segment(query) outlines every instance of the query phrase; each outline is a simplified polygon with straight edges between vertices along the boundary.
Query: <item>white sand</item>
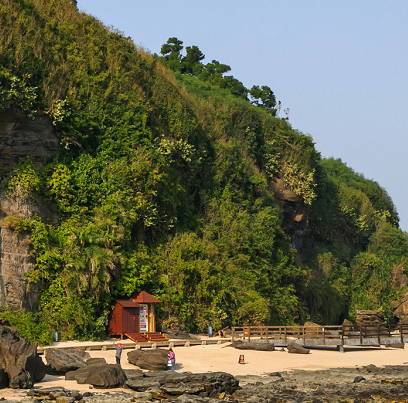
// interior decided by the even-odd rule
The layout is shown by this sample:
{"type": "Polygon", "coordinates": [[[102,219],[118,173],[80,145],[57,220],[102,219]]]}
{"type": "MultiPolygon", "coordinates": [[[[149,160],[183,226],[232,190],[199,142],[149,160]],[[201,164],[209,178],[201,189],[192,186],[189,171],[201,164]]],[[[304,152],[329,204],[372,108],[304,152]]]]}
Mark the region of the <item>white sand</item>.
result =
{"type": "MultiPolygon", "coordinates": [[[[246,350],[238,350],[225,344],[213,344],[211,345],[200,345],[188,347],[177,347],[173,348],[176,355],[176,371],[180,372],[189,371],[195,373],[221,371],[235,375],[261,375],[277,371],[289,371],[294,369],[315,370],[339,367],[358,367],[371,364],[378,366],[408,364],[408,349],[376,348],[348,348],[344,354],[333,349],[312,349],[309,354],[290,354],[286,351],[282,352],[278,346],[277,351],[265,352],[246,350]],[[238,364],[240,354],[244,355],[244,364],[238,364]]],[[[42,381],[35,384],[35,388],[62,386],[69,390],[100,392],[107,390],[95,389],[88,385],[81,385],[73,381],[65,381],[64,377],[47,376],[42,381]]],[[[115,350],[92,350],[88,352],[93,358],[102,357],[110,364],[115,364],[115,350]]],[[[25,396],[27,391],[0,389],[0,396],[10,400],[25,396]]],[[[122,368],[127,369],[138,369],[134,365],[127,363],[127,352],[132,350],[126,347],[127,342],[123,342],[125,347],[122,356],[122,368]]],[[[57,343],[61,345],[78,346],[84,343],[70,342],[72,343],[57,343]]],[[[131,391],[118,388],[109,391],[131,391]]]]}

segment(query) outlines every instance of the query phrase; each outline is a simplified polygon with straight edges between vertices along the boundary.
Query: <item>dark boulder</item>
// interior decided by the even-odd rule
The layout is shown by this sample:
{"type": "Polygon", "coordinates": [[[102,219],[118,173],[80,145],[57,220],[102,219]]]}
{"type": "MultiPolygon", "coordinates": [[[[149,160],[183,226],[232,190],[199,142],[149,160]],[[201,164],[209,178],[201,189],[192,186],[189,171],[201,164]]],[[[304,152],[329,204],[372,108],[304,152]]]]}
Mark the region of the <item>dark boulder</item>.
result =
{"type": "Polygon", "coordinates": [[[293,344],[288,344],[287,347],[289,353],[306,354],[310,353],[310,349],[307,349],[302,346],[298,344],[292,343],[293,344]]]}
{"type": "Polygon", "coordinates": [[[356,376],[353,381],[353,383],[358,383],[365,380],[367,379],[362,376],[356,376]]]}
{"type": "Polygon", "coordinates": [[[125,370],[124,370],[128,380],[131,379],[140,379],[144,377],[144,373],[142,370],[138,369],[127,369],[125,370]]]}
{"type": "Polygon", "coordinates": [[[143,392],[149,389],[153,388],[160,387],[160,383],[157,379],[151,378],[143,378],[141,379],[128,379],[125,384],[125,385],[131,389],[139,392],[143,392]]]}
{"type": "Polygon", "coordinates": [[[90,354],[83,350],[71,349],[60,349],[50,348],[45,350],[45,358],[47,363],[50,368],[50,373],[57,375],[63,375],[70,371],[74,371],[81,367],[86,366],[86,360],[90,358],[90,354]]]}
{"type": "Polygon", "coordinates": [[[133,350],[127,353],[127,357],[128,361],[132,364],[137,366],[142,369],[162,371],[167,370],[168,354],[168,350],[158,349],[151,349],[149,350],[133,350]]]}
{"type": "Polygon", "coordinates": [[[267,351],[274,351],[275,347],[273,343],[249,342],[251,343],[237,341],[239,342],[235,342],[231,343],[231,347],[242,350],[248,350],[267,351]]]}
{"type": "Polygon", "coordinates": [[[99,388],[112,388],[122,386],[124,385],[127,379],[125,373],[119,364],[107,364],[106,365],[90,366],[91,370],[87,379],[87,383],[99,388]]]}
{"type": "Polygon", "coordinates": [[[101,357],[99,358],[92,358],[86,359],[86,365],[91,366],[103,365],[107,364],[106,359],[101,357]]]}
{"type": "Polygon", "coordinates": [[[141,379],[130,379],[126,382],[125,386],[138,392],[143,392],[147,391],[153,394],[154,399],[173,398],[177,396],[188,395],[200,395],[204,394],[208,396],[212,394],[217,396],[221,393],[225,392],[232,393],[236,391],[239,387],[238,380],[228,373],[220,372],[195,374],[191,373],[179,373],[169,372],[163,373],[157,372],[155,373],[149,373],[149,375],[141,379]]]}
{"type": "Polygon", "coordinates": [[[0,389],[3,388],[7,387],[9,383],[7,374],[4,369],[0,367],[0,389]]]}
{"type": "Polygon", "coordinates": [[[37,382],[43,379],[47,372],[47,368],[40,357],[37,352],[37,343],[30,343],[26,338],[21,338],[16,330],[8,326],[4,326],[0,325],[0,354],[2,367],[8,378],[8,387],[15,388],[29,389],[37,382]]]}
{"type": "Polygon", "coordinates": [[[67,372],[65,375],[65,380],[76,380],[78,384],[90,384],[98,388],[113,388],[123,386],[127,379],[126,375],[120,365],[114,364],[104,364],[100,365],[87,365],[74,371],[67,372]]]}

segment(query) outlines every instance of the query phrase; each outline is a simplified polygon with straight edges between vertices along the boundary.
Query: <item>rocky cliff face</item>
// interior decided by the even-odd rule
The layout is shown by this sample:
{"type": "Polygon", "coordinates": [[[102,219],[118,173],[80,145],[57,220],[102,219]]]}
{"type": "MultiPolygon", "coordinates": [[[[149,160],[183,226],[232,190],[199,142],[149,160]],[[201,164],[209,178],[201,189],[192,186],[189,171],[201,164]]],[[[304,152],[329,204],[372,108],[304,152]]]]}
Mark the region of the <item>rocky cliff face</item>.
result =
{"type": "Polygon", "coordinates": [[[0,113],[0,172],[4,172],[4,168],[11,167],[17,164],[21,158],[30,156],[37,167],[41,167],[41,165],[55,157],[58,150],[58,139],[54,133],[54,128],[49,117],[43,113],[37,113],[34,119],[30,119],[20,111],[12,110],[8,110],[0,113]]]}
{"type": "Polygon", "coordinates": [[[38,294],[38,285],[28,285],[24,274],[33,268],[34,262],[30,255],[30,239],[28,234],[15,235],[14,230],[4,227],[4,219],[9,216],[18,216],[27,220],[36,214],[47,219],[52,219],[52,214],[40,200],[34,201],[21,200],[11,195],[6,195],[4,191],[4,185],[7,175],[7,169],[16,165],[20,159],[29,156],[38,168],[52,160],[56,156],[58,149],[58,139],[54,132],[53,126],[49,117],[42,113],[37,114],[34,119],[30,119],[18,111],[11,110],[0,113],[0,170],[3,186],[0,187],[0,305],[31,310],[35,308],[38,294]]]}
{"type": "Polygon", "coordinates": [[[297,254],[302,261],[313,246],[314,242],[311,230],[308,225],[307,214],[307,207],[300,196],[298,196],[292,191],[288,189],[284,186],[283,180],[279,178],[275,178],[270,184],[271,188],[274,194],[275,200],[278,205],[283,211],[283,228],[285,232],[291,240],[291,246],[297,250],[297,254]]]}

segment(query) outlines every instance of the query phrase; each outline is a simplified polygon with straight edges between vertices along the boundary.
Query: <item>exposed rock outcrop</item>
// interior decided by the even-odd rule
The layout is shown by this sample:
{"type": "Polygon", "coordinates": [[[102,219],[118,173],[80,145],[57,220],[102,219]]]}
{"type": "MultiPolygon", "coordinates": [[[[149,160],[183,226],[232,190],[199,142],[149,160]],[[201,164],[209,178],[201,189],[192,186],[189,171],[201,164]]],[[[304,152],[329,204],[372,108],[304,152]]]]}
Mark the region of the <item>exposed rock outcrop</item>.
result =
{"type": "Polygon", "coordinates": [[[87,365],[86,360],[90,357],[89,353],[82,350],[74,349],[58,349],[50,348],[45,350],[45,357],[46,361],[50,368],[51,373],[59,375],[63,375],[70,371],[74,371],[78,369],[87,365]]]}
{"type": "Polygon", "coordinates": [[[137,366],[142,369],[154,370],[161,371],[167,370],[168,354],[167,350],[159,349],[153,349],[151,350],[133,350],[128,352],[127,356],[129,363],[137,366]]]}
{"type": "Polygon", "coordinates": [[[407,293],[399,299],[391,302],[394,309],[394,316],[398,318],[400,322],[404,324],[408,323],[408,293],[407,293]]]}
{"type": "Polygon", "coordinates": [[[38,112],[33,119],[28,118],[25,114],[17,110],[8,110],[0,113],[0,173],[5,168],[14,166],[18,163],[20,159],[30,156],[36,166],[40,168],[43,164],[48,162],[54,158],[57,153],[59,143],[58,138],[55,134],[51,119],[44,113],[38,112]]]}
{"type": "Polygon", "coordinates": [[[356,315],[356,323],[358,326],[362,326],[379,325],[384,324],[384,315],[382,312],[371,310],[357,310],[356,315]]]}
{"type": "MultiPolygon", "coordinates": [[[[8,379],[8,387],[26,389],[33,387],[34,383],[43,379],[47,371],[47,367],[37,353],[37,343],[30,344],[28,340],[20,337],[16,330],[10,327],[0,325],[0,349],[1,365],[8,379]]],[[[2,377],[4,380],[4,373],[2,377]]]]}
{"type": "Polygon", "coordinates": [[[395,266],[394,268],[393,266],[392,276],[392,280],[391,280],[393,288],[400,288],[407,285],[408,283],[408,278],[406,274],[403,271],[401,266],[395,266]]]}
{"type": "Polygon", "coordinates": [[[303,260],[313,246],[314,244],[313,234],[311,230],[308,226],[307,213],[307,207],[304,203],[301,197],[297,195],[292,191],[285,187],[284,181],[280,178],[274,178],[274,180],[270,182],[270,190],[273,191],[276,203],[283,210],[283,228],[285,232],[291,239],[291,244],[297,251],[298,256],[303,260]]]}
{"type": "MultiPolygon", "coordinates": [[[[145,389],[146,383],[133,383],[134,389],[129,386],[126,392],[112,390],[108,391],[91,390],[83,393],[73,390],[68,390],[63,387],[45,388],[33,388],[27,393],[27,397],[37,398],[29,400],[25,399],[21,401],[53,401],[57,403],[78,401],[86,403],[128,403],[132,401],[150,403],[164,402],[193,403],[216,403],[222,401],[240,403],[255,402],[259,403],[282,402],[360,402],[380,402],[385,403],[406,402],[408,398],[408,392],[406,382],[408,371],[407,366],[389,366],[378,368],[373,366],[342,368],[314,371],[308,370],[293,370],[289,372],[276,372],[260,375],[244,375],[233,377],[229,374],[219,373],[194,374],[188,373],[146,373],[141,378],[147,380],[152,387],[145,389]]],[[[130,371],[125,371],[128,378],[130,371]]]]}
{"type": "Polygon", "coordinates": [[[203,373],[182,373],[167,372],[163,373],[156,373],[141,379],[131,379],[126,382],[126,386],[139,392],[146,392],[151,393],[154,399],[173,398],[184,395],[200,395],[209,396],[213,395],[217,397],[224,392],[232,393],[240,387],[237,379],[231,375],[223,372],[203,373]]]}
{"type": "MultiPolygon", "coordinates": [[[[29,284],[23,275],[33,268],[34,262],[30,255],[30,237],[26,234],[21,234],[17,237],[13,230],[4,226],[4,219],[9,216],[17,216],[29,220],[35,213],[47,220],[52,220],[54,215],[40,199],[34,200],[22,200],[15,196],[6,194],[3,181],[0,185],[0,305],[15,308],[24,308],[31,311],[35,309],[36,302],[38,298],[38,285],[29,284]]],[[[38,168],[51,161],[57,154],[59,141],[54,132],[54,128],[49,117],[43,113],[37,113],[32,120],[19,111],[13,110],[8,110],[0,113],[0,177],[4,174],[6,170],[16,165],[21,159],[29,156],[38,168]]]]}
{"type": "Polygon", "coordinates": [[[107,364],[102,363],[98,365],[86,365],[74,371],[67,372],[65,375],[65,380],[76,380],[80,384],[90,384],[99,388],[111,388],[123,386],[127,379],[125,373],[119,364],[107,364]]]}
{"type": "Polygon", "coordinates": [[[24,276],[25,273],[34,268],[34,262],[30,254],[30,239],[28,234],[21,234],[17,237],[12,230],[4,227],[0,227],[0,306],[9,306],[12,308],[25,308],[31,311],[34,307],[38,298],[38,286],[32,284],[30,287],[24,276]]]}

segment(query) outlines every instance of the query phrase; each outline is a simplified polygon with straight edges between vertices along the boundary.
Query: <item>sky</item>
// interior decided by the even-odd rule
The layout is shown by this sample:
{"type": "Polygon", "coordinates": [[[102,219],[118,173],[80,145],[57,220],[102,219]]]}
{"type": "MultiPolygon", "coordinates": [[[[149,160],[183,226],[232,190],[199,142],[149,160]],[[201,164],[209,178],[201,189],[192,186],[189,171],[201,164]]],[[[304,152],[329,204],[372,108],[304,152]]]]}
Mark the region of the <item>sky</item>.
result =
{"type": "Polygon", "coordinates": [[[78,8],[133,39],[134,43],[153,53],[159,54],[161,47],[171,36],[183,41],[184,47],[196,45],[206,55],[203,64],[215,60],[231,66],[231,74],[249,88],[253,85],[268,85],[274,92],[277,100],[281,101],[283,110],[289,108],[289,121],[294,129],[312,136],[316,148],[323,157],[339,158],[356,172],[379,183],[388,193],[396,206],[402,230],[408,231],[408,140],[406,119],[408,115],[408,0],[344,0],[335,2],[326,0],[209,0],[202,2],[187,0],[77,0],[78,8]]]}

